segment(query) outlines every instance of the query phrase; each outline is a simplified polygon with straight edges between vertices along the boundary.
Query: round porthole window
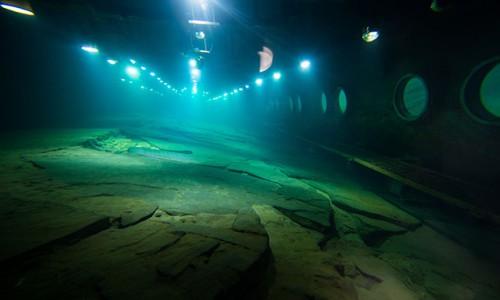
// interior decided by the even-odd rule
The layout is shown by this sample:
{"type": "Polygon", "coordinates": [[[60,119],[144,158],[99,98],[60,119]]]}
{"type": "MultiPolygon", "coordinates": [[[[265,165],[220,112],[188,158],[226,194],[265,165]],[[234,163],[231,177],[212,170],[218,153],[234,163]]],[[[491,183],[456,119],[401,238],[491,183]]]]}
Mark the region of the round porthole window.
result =
{"type": "Polygon", "coordinates": [[[419,76],[410,74],[405,76],[397,83],[394,104],[397,114],[402,118],[409,121],[417,120],[426,112],[429,101],[429,94],[427,86],[424,80],[419,76]]]}
{"type": "Polygon", "coordinates": [[[462,103],[467,113],[476,120],[483,123],[500,125],[500,58],[495,58],[484,63],[475,68],[468,77],[462,90],[462,103]]]}
{"type": "Polygon", "coordinates": [[[481,97],[481,102],[485,109],[495,117],[500,118],[500,63],[497,63],[486,76],[483,81],[481,85],[480,93],[481,97]]]}
{"type": "Polygon", "coordinates": [[[336,101],[338,110],[341,114],[345,114],[347,112],[348,106],[348,100],[347,95],[344,89],[343,88],[339,88],[337,93],[337,97],[336,101]]]}
{"type": "Polygon", "coordinates": [[[298,113],[302,112],[302,101],[300,96],[298,96],[297,99],[297,104],[296,108],[297,112],[300,112],[298,113]]]}
{"type": "Polygon", "coordinates": [[[325,95],[324,91],[321,96],[321,110],[323,114],[327,112],[328,106],[326,93],[325,95]]]}

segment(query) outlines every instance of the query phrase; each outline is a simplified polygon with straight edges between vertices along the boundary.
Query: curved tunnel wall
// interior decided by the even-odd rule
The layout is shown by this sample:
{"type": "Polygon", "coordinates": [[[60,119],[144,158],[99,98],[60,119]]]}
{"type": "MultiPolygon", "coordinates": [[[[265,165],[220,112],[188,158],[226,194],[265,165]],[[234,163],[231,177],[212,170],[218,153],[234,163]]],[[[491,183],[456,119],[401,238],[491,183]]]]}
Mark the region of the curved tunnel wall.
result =
{"type": "MultiPolygon", "coordinates": [[[[481,98],[487,92],[481,91],[481,81],[489,71],[496,68],[500,51],[500,43],[490,36],[500,34],[500,22],[489,18],[472,30],[467,30],[468,23],[458,27],[457,14],[438,26],[426,25],[412,33],[383,37],[374,44],[365,44],[361,40],[352,42],[328,57],[328,64],[321,63],[321,70],[308,79],[297,73],[286,77],[279,92],[266,88],[258,94],[265,94],[266,117],[273,122],[278,122],[287,131],[329,145],[346,144],[386,156],[397,158],[438,171],[446,175],[475,182],[494,190],[500,169],[500,160],[495,153],[500,151],[500,129],[498,116],[488,115],[476,107],[472,114],[464,103],[463,94],[467,93],[466,105],[481,106],[481,98]],[[398,108],[398,102],[409,96],[408,104],[414,112],[405,117],[398,108]],[[345,112],[341,111],[337,101],[340,87],[345,92],[347,103],[345,112]],[[327,109],[322,111],[323,93],[326,97],[327,109]],[[300,112],[297,101],[300,97],[302,105],[300,112]],[[410,80],[413,87],[404,90],[410,80]],[[486,70],[476,71],[486,65],[486,70]],[[488,34],[476,34],[487,30],[488,34]],[[463,86],[470,85],[465,92],[463,86]]],[[[494,110],[497,106],[491,98],[499,94],[493,90],[490,94],[490,109],[494,110]]],[[[489,77],[490,85],[499,78],[494,74],[489,77]]],[[[248,98],[258,98],[263,96],[253,93],[248,98]]],[[[493,204],[497,209],[500,205],[493,204]]]]}

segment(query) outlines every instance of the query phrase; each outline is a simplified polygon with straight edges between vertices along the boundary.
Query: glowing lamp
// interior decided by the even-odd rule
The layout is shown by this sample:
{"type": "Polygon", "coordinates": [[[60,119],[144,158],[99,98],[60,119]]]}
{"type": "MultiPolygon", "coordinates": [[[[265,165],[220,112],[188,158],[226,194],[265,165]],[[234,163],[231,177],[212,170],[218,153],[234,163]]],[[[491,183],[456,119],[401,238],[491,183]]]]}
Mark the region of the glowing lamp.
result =
{"type": "Polygon", "coordinates": [[[192,68],[196,68],[197,66],[197,60],[195,59],[190,59],[188,62],[189,66],[192,68]]]}
{"type": "Polygon", "coordinates": [[[300,68],[302,71],[306,71],[310,69],[311,65],[311,62],[308,60],[304,60],[300,62],[300,68]]]}
{"type": "Polygon", "coordinates": [[[365,32],[363,33],[362,38],[366,43],[371,43],[378,39],[380,35],[378,31],[371,31],[369,27],[367,27],[365,32]]]}
{"type": "Polygon", "coordinates": [[[131,66],[127,66],[125,70],[125,71],[129,77],[134,78],[134,79],[139,77],[140,75],[140,73],[138,69],[136,68],[131,66]]]}
{"type": "Polygon", "coordinates": [[[97,47],[89,45],[85,45],[81,47],[82,50],[88,53],[94,54],[98,54],[99,53],[99,49],[97,47]]]}
{"type": "Polygon", "coordinates": [[[1,7],[7,10],[17,13],[30,16],[34,16],[35,15],[31,6],[29,2],[25,1],[1,1],[0,4],[1,7]]]}
{"type": "Polygon", "coordinates": [[[273,78],[275,81],[279,81],[281,79],[282,75],[280,72],[277,72],[273,73],[273,78]]]}

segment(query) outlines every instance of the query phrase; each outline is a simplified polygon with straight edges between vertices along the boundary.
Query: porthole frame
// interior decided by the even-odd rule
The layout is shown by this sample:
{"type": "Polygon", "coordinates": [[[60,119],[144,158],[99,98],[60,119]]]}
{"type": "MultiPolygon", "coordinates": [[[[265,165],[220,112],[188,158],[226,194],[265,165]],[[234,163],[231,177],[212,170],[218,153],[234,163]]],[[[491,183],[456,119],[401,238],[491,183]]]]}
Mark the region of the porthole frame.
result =
{"type": "Polygon", "coordinates": [[[462,108],[471,119],[479,123],[486,125],[491,125],[500,126],[500,117],[494,115],[487,110],[482,103],[481,98],[481,87],[484,80],[491,70],[500,64],[500,55],[486,60],[475,66],[468,74],[462,85],[460,92],[460,101],[462,108]],[[471,106],[470,101],[474,101],[471,106]]]}
{"type": "Polygon", "coordinates": [[[431,92],[429,88],[429,85],[421,75],[414,73],[408,73],[400,78],[397,82],[394,89],[393,98],[392,102],[394,110],[399,118],[405,121],[410,122],[414,122],[423,119],[428,113],[430,109],[431,105],[431,92]],[[404,91],[409,81],[414,78],[416,78],[422,81],[425,85],[427,93],[427,98],[424,111],[418,116],[413,116],[409,113],[404,113],[405,110],[407,110],[404,106],[404,91]]]}
{"type": "Polygon", "coordinates": [[[350,98],[350,94],[349,94],[344,86],[338,86],[335,91],[334,103],[333,106],[335,111],[337,115],[342,117],[346,115],[350,110],[350,105],[351,105],[349,100],[350,98]],[[341,90],[345,94],[346,102],[346,106],[345,111],[342,111],[340,104],[339,98],[341,90]]]}

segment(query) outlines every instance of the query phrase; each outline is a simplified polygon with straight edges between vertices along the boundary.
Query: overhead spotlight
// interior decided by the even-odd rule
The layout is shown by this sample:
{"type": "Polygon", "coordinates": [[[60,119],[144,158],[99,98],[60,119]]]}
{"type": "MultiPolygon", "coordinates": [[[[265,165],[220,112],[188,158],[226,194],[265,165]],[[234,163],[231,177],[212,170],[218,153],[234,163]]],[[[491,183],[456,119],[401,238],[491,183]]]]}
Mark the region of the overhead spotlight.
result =
{"type": "Polygon", "coordinates": [[[228,93],[226,92],[222,95],[225,97],[229,96],[228,95],[228,93]]]}
{"type": "Polygon", "coordinates": [[[125,78],[120,78],[121,81],[124,82],[126,81],[125,78]]]}
{"type": "Polygon", "coordinates": [[[240,87],[238,90],[240,91],[240,92],[244,90],[244,89],[240,87]]]}
{"type": "Polygon", "coordinates": [[[82,50],[89,53],[93,54],[97,54],[99,53],[99,49],[97,47],[89,45],[85,45],[81,47],[82,50]]]}
{"type": "Polygon", "coordinates": [[[275,81],[279,81],[280,80],[282,76],[281,72],[274,72],[273,74],[273,78],[275,81]]]}
{"type": "Polygon", "coordinates": [[[367,43],[371,43],[378,39],[380,35],[378,31],[373,31],[368,27],[366,27],[366,29],[364,33],[362,35],[362,39],[367,43]]]}
{"type": "Polygon", "coordinates": [[[234,94],[235,92],[235,94],[239,92],[239,90],[238,89],[234,89],[233,92],[234,94]]]}
{"type": "Polygon", "coordinates": [[[247,84],[246,86],[245,84],[245,88],[248,89],[251,87],[247,84]]]}
{"type": "Polygon", "coordinates": [[[192,58],[193,59],[189,59],[188,63],[191,68],[196,68],[198,63],[196,59],[192,58]]]}
{"type": "Polygon", "coordinates": [[[151,72],[148,74],[152,77],[155,77],[156,75],[156,73],[155,72],[151,72]]]}
{"type": "Polygon", "coordinates": [[[302,71],[306,71],[310,69],[311,65],[311,62],[308,60],[302,60],[300,63],[300,68],[302,71]]]}
{"type": "Polygon", "coordinates": [[[113,59],[108,59],[107,62],[108,64],[113,65],[114,65],[118,63],[118,61],[113,59]]]}
{"type": "Polygon", "coordinates": [[[200,40],[206,39],[205,38],[206,36],[204,32],[202,31],[198,31],[196,32],[195,33],[195,37],[200,40]]]}
{"type": "Polygon", "coordinates": [[[258,78],[255,80],[255,84],[258,86],[262,86],[264,81],[263,80],[262,78],[258,78]]]}
{"type": "Polygon", "coordinates": [[[139,67],[141,68],[141,70],[145,71],[148,69],[144,66],[139,67]]]}
{"type": "Polygon", "coordinates": [[[29,2],[25,1],[2,1],[0,4],[1,7],[7,10],[17,13],[30,16],[34,16],[35,15],[31,6],[29,2]]]}
{"type": "Polygon", "coordinates": [[[125,71],[129,77],[136,79],[137,78],[140,76],[140,73],[138,69],[134,67],[131,66],[127,66],[125,70],[125,71]]]}
{"type": "Polygon", "coordinates": [[[128,60],[131,62],[129,63],[136,64],[136,60],[132,59],[128,60]]]}

